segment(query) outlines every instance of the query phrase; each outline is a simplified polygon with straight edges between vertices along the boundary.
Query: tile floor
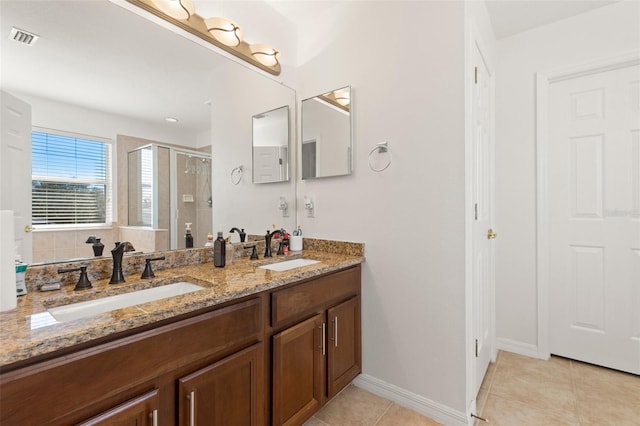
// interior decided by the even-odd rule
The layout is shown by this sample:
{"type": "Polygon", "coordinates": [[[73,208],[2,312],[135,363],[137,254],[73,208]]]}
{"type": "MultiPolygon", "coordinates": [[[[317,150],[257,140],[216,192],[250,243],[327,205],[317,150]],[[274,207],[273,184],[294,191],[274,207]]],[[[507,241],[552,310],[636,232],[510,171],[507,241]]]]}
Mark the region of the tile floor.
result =
{"type": "MultiPolygon", "coordinates": [[[[477,426],[576,425],[582,426],[593,425],[630,426],[640,425],[640,377],[558,357],[545,361],[526,357],[507,352],[500,352],[496,363],[491,364],[481,388],[477,402],[479,415],[490,420],[489,424],[476,420],[477,426]]],[[[406,426],[439,425],[435,421],[351,385],[311,418],[304,426],[406,426]]]]}

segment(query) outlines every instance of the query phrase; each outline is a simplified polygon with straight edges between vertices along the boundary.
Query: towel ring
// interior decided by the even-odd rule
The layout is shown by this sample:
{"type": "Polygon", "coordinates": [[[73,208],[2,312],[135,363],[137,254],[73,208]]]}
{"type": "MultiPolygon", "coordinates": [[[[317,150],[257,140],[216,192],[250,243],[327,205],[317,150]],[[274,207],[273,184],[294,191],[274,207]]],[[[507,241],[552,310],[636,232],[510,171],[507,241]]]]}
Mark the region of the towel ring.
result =
{"type": "Polygon", "coordinates": [[[231,181],[233,185],[237,185],[241,182],[242,178],[243,170],[243,166],[241,165],[239,166],[234,168],[231,172],[231,181]]]}
{"type": "Polygon", "coordinates": [[[370,169],[375,172],[380,172],[386,170],[390,166],[392,161],[392,157],[391,153],[388,148],[388,142],[385,141],[377,144],[369,153],[368,162],[370,169]],[[380,154],[387,153],[388,155],[388,159],[385,165],[379,168],[375,168],[371,163],[372,155],[376,152],[380,154]]]}

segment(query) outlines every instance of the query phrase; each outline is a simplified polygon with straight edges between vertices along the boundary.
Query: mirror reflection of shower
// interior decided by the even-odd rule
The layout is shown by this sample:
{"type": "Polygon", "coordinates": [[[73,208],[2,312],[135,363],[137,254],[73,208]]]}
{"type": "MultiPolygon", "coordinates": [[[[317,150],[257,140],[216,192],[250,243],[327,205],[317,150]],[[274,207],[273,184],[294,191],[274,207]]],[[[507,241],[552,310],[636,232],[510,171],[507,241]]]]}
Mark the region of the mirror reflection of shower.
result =
{"type": "Polygon", "coordinates": [[[212,232],[212,207],[211,170],[211,159],[209,154],[187,151],[181,151],[175,150],[176,169],[182,172],[175,174],[175,180],[171,183],[176,187],[175,195],[176,199],[173,222],[180,231],[172,234],[172,248],[185,248],[185,223],[191,223],[191,233],[193,237],[195,247],[204,246],[207,240],[207,234],[212,232]]]}
{"type": "Polygon", "coordinates": [[[149,144],[128,153],[128,169],[129,179],[128,184],[129,226],[140,227],[148,240],[146,246],[155,251],[171,249],[185,248],[185,224],[189,223],[195,247],[203,246],[211,229],[212,217],[211,158],[208,153],[181,149],[153,144],[149,144]]]}

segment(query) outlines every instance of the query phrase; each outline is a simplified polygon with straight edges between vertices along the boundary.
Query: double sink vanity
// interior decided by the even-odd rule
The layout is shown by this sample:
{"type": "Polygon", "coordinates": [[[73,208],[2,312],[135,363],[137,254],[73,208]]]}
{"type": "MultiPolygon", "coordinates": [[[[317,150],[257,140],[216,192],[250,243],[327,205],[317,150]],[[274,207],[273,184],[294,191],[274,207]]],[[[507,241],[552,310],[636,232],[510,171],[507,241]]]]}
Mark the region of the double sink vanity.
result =
{"type": "Polygon", "coordinates": [[[236,257],[224,268],[213,267],[210,248],[170,251],[152,279],[139,278],[144,256],[126,256],[126,283],[112,285],[97,262],[92,277],[92,289],[73,292],[73,282],[65,282],[61,290],[41,293],[35,286],[48,275],[46,270],[32,271],[30,292],[19,299],[17,309],[0,314],[0,424],[268,425],[299,425],[355,378],[361,369],[360,311],[362,244],[306,239],[304,252],[251,261],[248,256],[236,257]]]}

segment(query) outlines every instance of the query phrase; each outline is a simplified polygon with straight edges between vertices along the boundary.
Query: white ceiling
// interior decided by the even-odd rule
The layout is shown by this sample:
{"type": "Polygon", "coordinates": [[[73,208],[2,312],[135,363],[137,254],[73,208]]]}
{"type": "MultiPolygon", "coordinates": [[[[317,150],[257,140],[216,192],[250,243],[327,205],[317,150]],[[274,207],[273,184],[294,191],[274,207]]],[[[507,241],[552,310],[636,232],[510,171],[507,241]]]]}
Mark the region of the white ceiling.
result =
{"type": "Polygon", "coordinates": [[[47,98],[154,123],[160,126],[175,126],[191,133],[209,130],[210,110],[204,103],[211,97],[208,85],[210,75],[229,60],[197,44],[106,0],[80,1],[22,1],[2,0],[0,4],[1,28],[0,46],[2,88],[10,91],[47,98]],[[41,38],[32,46],[26,46],[7,39],[12,26],[38,34],[41,38]],[[179,118],[179,122],[172,125],[163,121],[167,116],[179,118]]]}
{"type": "Polygon", "coordinates": [[[614,3],[621,0],[488,0],[486,3],[494,33],[497,39],[506,37],[537,27],[544,25],[614,3]]]}
{"type": "MultiPolygon", "coordinates": [[[[212,97],[209,87],[210,77],[217,68],[231,62],[213,51],[175,34],[107,0],[77,1],[46,1],[0,0],[0,22],[1,82],[4,89],[55,99],[85,107],[127,116],[165,126],[164,117],[173,116],[181,120],[176,125],[191,133],[198,133],[209,129],[210,111],[203,103],[212,97]],[[7,39],[12,26],[38,34],[42,37],[34,46],[26,47],[7,39]]],[[[496,36],[500,38],[609,4],[614,1],[547,0],[488,0],[487,5],[496,36]]],[[[298,32],[304,31],[304,23],[346,1],[266,0],[265,4],[298,26],[298,32]]],[[[239,15],[236,19],[242,24],[252,14],[251,2],[243,2],[246,19],[239,15]]],[[[217,1],[231,9],[231,2],[217,1]]],[[[203,8],[209,0],[197,0],[203,8]]]]}

